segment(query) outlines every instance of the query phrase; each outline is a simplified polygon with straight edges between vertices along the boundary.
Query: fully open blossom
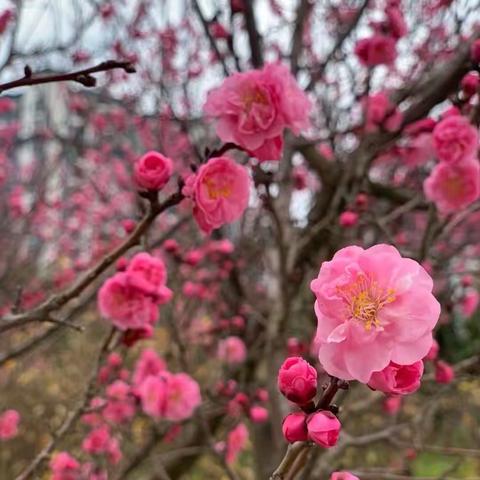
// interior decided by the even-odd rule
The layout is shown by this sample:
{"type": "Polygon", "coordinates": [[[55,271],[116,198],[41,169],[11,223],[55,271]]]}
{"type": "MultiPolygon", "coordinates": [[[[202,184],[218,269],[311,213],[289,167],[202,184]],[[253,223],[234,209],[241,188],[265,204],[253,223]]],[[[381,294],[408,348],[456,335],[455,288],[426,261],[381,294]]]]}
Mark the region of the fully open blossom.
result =
{"type": "Polygon", "coordinates": [[[132,275],[125,272],[119,272],[105,281],[98,293],[98,305],[101,314],[121,330],[142,328],[144,325],[153,324],[158,320],[158,309],[151,297],[145,294],[144,290],[138,287],[138,283],[132,280],[132,275]]]}
{"type": "Polygon", "coordinates": [[[246,168],[238,164],[227,156],[211,158],[207,163],[201,166],[196,175],[189,176],[184,192],[193,198],[194,204],[194,216],[199,226],[204,232],[209,233],[226,223],[230,223],[236,220],[242,215],[248,204],[250,188],[250,178],[246,168]]]}
{"type": "Polygon", "coordinates": [[[170,374],[167,379],[167,396],[165,410],[165,418],[172,421],[180,421],[191,417],[196,409],[201,403],[200,389],[198,383],[188,375],[184,373],[170,374]]]}
{"type": "Polygon", "coordinates": [[[164,417],[165,411],[167,388],[166,382],[163,376],[158,375],[156,376],[148,376],[140,385],[136,390],[136,392],[139,396],[141,401],[143,411],[147,414],[155,418],[164,417]]]}
{"type": "Polygon", "coordinates": [[[141,188],[149,190],[159,190],[164,187],[172,175],[173,163],[171,159],[155,151],[150,151],[144,155],[135,163],[134,170],[134,175],[137,185],[141,188]]]}
{"type": "Polygon", "coordinates": [[[261,161],[266,160],[277,160],[281,157],[283,142],[282,136],[285,128],[290,128],[297,136],[300,131],[309,127],[309,121],[308,117],[311,107],[310,102],[286,67],[280,64],[267,64],[263,69],[234,74],[227,78],[221,86],[210,91],[204,109],[206,114],[218,118],[217,129],[217,134],[225,142],[232,142],[240,146],[261,161]]]}
{"type": "Polygon", "coordinates": [[[445,162],[453,164],[465,160],[469,160],[476,156],[478,145],[478,134],[477,130],[469,121],[466,117],[459,115],[449,115],[438,123],[433,130],[433,143],[439,160],[445,162]]]}
{"type": "Polygon", "coordinates": [[[244,362],[246,358],[247,353],[245,344],[242,339],[236,336],[231,336],[219,341],[218,348],[218,358],[226,363],[234,365],[235,364],[239,364],[244,362]]]}
{"type": "Polygon", "coordinates": [[[443,214],[453,213],[465,208],[476,200],[480,195],[480,167],[478,161],[473,159],[451,165],[447,163],[439,163],[432,171],[430,175],[424,182],[423,186],[425,195],[427,199],[435,203],[438,210],[443,214]]]}
{"type": "Polygon", "coordinates": [[[396,40],[391,36],[379,34],[376,34],[371,37],[362,39],[358,41],[355,47],[355,52],[361,63],[367,67],[372,67],[383,64],[391,64],[395,61],[397,53],[396,52],[396,40]]]}
{"type": "Polygon", "coordinates": [[[307,419],[305,412],[293,412],[288,415],[284,418],[282,426],[282,430],[284,437],[289,443],[293,443],[299,441],[308,441],[308,433],[306,421],[307,419]]]}
{"type": "Polygon", "coordinates": [[[308,403],[317,394],[317,370],[301,357],[288,357],[283,363],[279,370],[277,383],[279,389],[283,395],[291,401],[300,404],[308,403]]]}
{"type": "Polygon", "coordinates": [[[307,421],[308,439],[321,446],[327,448],[332,447],[336,445],[341,428],[341,424],[337,417],[332,413],[328,411],[321,411],[314,413],[308,417],[307,421]]]}
{"type": "Polygon", "coordinates": [[[163,304],[170,300],[172,296],[172,291],[166,287],[167,271],[164,263],[162,259],[153,256],[145,252],[142,252],[135,255],[130,262],[127,269],[127,273],[132,273],[130,282],[134,283],[147,294],[152,295],[156,304],[163,304]]]}
{"type": "Polygon", "coordinates": [[[67,452],[60,452],[55,454],[49,464],[52,473],[51,480],[79,480],[80,476],[80,465],[78,461],[67,452]]]}
{"type": "Polygon", "coordinates": [[[368,383],[368,386],[375,390],[379,390],[387,394],[399,394],[403,395],[415,392],[420,386],[421,378],[423,374],[424,366],[422,361],[418,361],[411,365],[398,365],[392,362],[385,368],[382,371],[373,373],[368,383]]]}
{"type": "Polygon", "coordinates": [[[432,294],[433,283],[431,278],[419,263],[411,259],[401,257],[397,249],[392,246],[381,244],[365,249],[355,246],[346,247],[337,252],[331,261],[322,264],[318,277],[310,283],[316,297],[315,310],[318,321],[316,342],[320,362],[329,374],[347,380],[356,379],[364,383],[368,382],[373,372],[381,371],[392,361],[400,365],[408,365],[420,360],[426,355],[432,344],[432,330],[439,319],[440,305],[432,294]]]}
{"type": "Polygon", "coordinates": [[[0,440],[8,440],[16,436],[18,432],[18,424],[20,420],[20,414],[15,410],[11,409],[3,412],[0,416],[0,440]]]}

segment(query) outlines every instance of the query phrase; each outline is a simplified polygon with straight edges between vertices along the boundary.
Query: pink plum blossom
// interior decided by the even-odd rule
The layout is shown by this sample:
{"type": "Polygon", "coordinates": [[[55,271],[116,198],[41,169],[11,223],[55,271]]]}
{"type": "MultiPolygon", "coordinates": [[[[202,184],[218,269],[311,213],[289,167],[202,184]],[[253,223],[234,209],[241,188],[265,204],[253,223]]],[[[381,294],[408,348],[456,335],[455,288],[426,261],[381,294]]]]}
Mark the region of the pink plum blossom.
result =
{"type": "Polygon", "coordinates": [[[435,382],[442,384],[448,384],[452,382],[455,376],[455,373],[451,365],[444,361],[440,360],[435,363],[435,382]]]}
{"type": "Polygon", "coordinates": [[[246,358],[247,354],[245,344],[242,339],[236,336],[231,336],[226,338],[219,341],[218,348],[218,358],[228,364],[233,365],[240,364],[244,362],[246,358]]]}
{"type": "Polygon", "coordinates": [[[398,365],[392,362],[380,372],[374,372],[369,380],[368,385],[372,389],[381,391],[387,394],[392,394],[403,395],[415,392],[420,386],[421,378],[423,374],[424,366],[422,361],[418,361],[411,365],[398,365]]]}
{"type": "Polygon", "coordinates": [[[173,170],[173,163],[171,159],[155,151],[150,151],[145,154],[135,163],[134,170],[134,175],[137,185],[141,188],[149,190],[159,190],[163,188],[170,178],[173,170]]]}
{"type": "Polygon", "coordinates": [[[194,216],[199,226],[204,232],[209,233],[227,223],[233,222],[241,216],[248,205],[250,188],[250,178],[246,168],[236,163],[227,156],[212,158],[205,164],[200,167],[196,175],[189,176],[184,191],[191,196],[194,202],[194,216]]]}
{"type": "Polygon", "coordinates": [[[236,459],[238,455],[245,447],[249,437],[248,431],[246,426],[242,423],[240,423],[232,430],[231,430],[227,436],[225,460],[230,464],[233,463],[236,459]]]}
{"type": "Polygon", "coordinates": [[[456,212],[463,209],[475,201],[480,195],[480,167],[478,161],[474,160],[469,160],[451,165],[447,163],[441,163],[435,166],[430,175],[424,182],[423,186],[425,195],[428,200],[434,202],[440,213],[445,214],[456,212]]]}
{"type": "Polygon", "coordinates": [[[158,309],[151,297],[146,295],[144,291],[138,287],[137,282],[132,281],[132,275],[125,272],[119,272],[105,281],[98,293],[98,304],[101,315],[109,320],[118,328],[122,330],[141,328],[145,325],[154,324],[158,319],[158,309]]]}
{"type": "Polygon", "coordinates": [[[80,465],[78,461],[67,452],[60,452],[55,454],[49,464],[52,474],[51,480],[79,480],[80,476],[80,465]]]}
{"type": "Polygon", "coordinates": [[[232,142],[238,145],[261,161],[268,160],[277,160],[281,157],[283,142],[282,135],[285,128],[289,128],[297,135],[303,130],[309,128],[309,121],[308,117],[311,107],[310,102],[286,67],[280,64],[267,64],[263,69],[233,74],[225,80],[221,86],[210,91],[204,109],[206,114],[218,119],[217,128],[217,134],[225,142],[232,142]]]}
{"type": "Polygon", "coordinates": [[[358,477],[346,471],[341,471],[343,472],[333,472],[330,478],[330,480],[360,480],[358,477]]]}
{"type": "Polygon", "coordinates": [[[465,160],[469,160],[476,156],[478,145],[478,133],[476,128],[470,123],[468,119],[460,115],[449,115],[438,123],[433,130],[433,143],[438,157],[440,161],[453,164],[465,160]]]}
{"type": "Polygon", "coordinates": [[[380,34],[376,34],[371,37],[362,39],[358,41],[355,47],[355,53],[363,65],[367,67],[372,67],[383,64],[392,64],[395,60],[397,55],[396,50],[396,40],[390,36],[380,34]]]}
{"type": "Polygon", "coordinates": [[[20,421],[20,415],[15,409],[10,409],[3,412],[0,416],[0,440],[8,440],[15,437],[18,432],[18,425],[20,421]]]}
{"type": "Polygon", "coordinates": [[[355,246],[346,247],[337,252],[331,261],[322,263],[318,277],[310,283],[316,297],[315,310],[318,322],[316,338],[319,359],[328,374],[347,380],[356,379],[364,383],[368,382],[373,372],[381,371],[392,361],[400,365],[408,365],[420,360],[426,355],[432,344],[432,331],[438,320],[441,306],[432,294],[433,281],[419,263],[411,259],[403,258],[393,246],[381,244],[365,249],[355,246]]]}

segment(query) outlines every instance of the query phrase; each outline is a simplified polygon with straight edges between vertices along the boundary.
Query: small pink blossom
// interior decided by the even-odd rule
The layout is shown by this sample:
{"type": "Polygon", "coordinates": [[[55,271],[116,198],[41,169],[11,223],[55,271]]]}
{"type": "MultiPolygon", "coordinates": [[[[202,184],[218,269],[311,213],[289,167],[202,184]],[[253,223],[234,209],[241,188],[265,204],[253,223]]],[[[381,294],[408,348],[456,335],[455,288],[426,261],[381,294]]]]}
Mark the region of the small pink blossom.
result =
{"type": "Polygon", "coordinates": [[[245,447],[249,437],[248,430],[246,426],[242,423],[240,423],[232,430],[231,430],[227,436],[225,460],[230,464],[233,463],[236,459],[238,455],[245,447]]]}
{"type": "Polygon", "coordinates": [[[121,330],[134,329],[141,328],[146,325],[155,323],[158,319],[158,309],[151,297],[146,295],[132,280],[132,275],[125,272],[119,272],[105,281],[98,293],[98,304],[101,315],[111,321],[115,326],[121,330]]]}
{"type": "Polygon", "coordinates": [[[283,363],[279,370],[277,382],[280,392],[291,401],[300,404],[306,404],[315,397],[317,390],[317,370],[301,357],[288,357],[283,363]]]}
{"type": "Polygon", "coordinates": [[[374,372],[369,380],[368,385],[371,389],[382,391],[383,393],[401,395],[409,394],[415,392],[420,386],[421,378],[423,374],[424,366],[422,361],[418,361],[411,365],[398,365],[392,362],[380,372],[374,372]]]}
{"type": "Polygon", "coordinates": [[[163,375],[156,376],[148,376],[140,385],[136,390],[136,392],[139,396],[141,401],[143,411],[147,414],[155,418],[160,418],[164,416],[165,410],[167,391],[167,385],[163,375]]]}
{"type": "Polygon", "coordinates": [[[249,416],[253,423],[263,423],[268,420],[269,414],[268,410],[264,407],[257,405],[250,407],[249,414],[249,416]]]}
{"type": "Polygon", "coordinates": [[[250,188],[250,178],[246,168],[236,163],[228,157],[224,156],[210,159],[207,163],[201,166],[195,176],[188,177],[186,184],[186,192],[191,193],[194,203],[194,216],[199,226],[204,232],[209,233],[227,223],[233,222],[241,216],[248,205],[250,188]]]}
{"type": "Polygon", "coordinates": [[[67,452],[60,452],[55,454],[49,464],[52,474],[51,480],[80,480],[80,465],[78,461],[67,452]]]}
{"type": "Polygon", "coordinates": [[[303,412],[295,412],[291,413],[284,418],[282,426],[282,430],[284,437],[289,443],[293,443],[299,441],[308,441],[308,433],[306,420],[307,420],[306,414],[303,412]]]}
{"type": "Polygon", "coordinates": [[[479,302],[480,298],[478,292],[473,289],[468,289],[461,300],[461,306],[462,314],[466,317],[470,317],[477,309],[479,302]]]}
{"type": "Polygon", "coordinates": [[[439,351],[439,347],[440,349],[438,342],[434,339],[431,347],[424,359],[424,360],[433,361],[437,358],[439,351]]]}
{"type": "Polygon", "coordinates": [[[145,348],[142,352],[135,365],[133,376],[133,385],[138,386],[149,376],[156,376],[160,373],[166,370],[166,364],[164,360],[158,356],[158,355],[153,349],[149,348],[145,348]]]}
{"type": "Polygon", "coordinates": [[[478,133],[476,128],[470,123],[468,119],[460,115],[449,115],[438,123],[433,130],[433,143],[440,161],[452,164],[471,159],[476,156],[478,145],[478,133]]]}
{"type": "Polygon", "coordinates": [[[408,365],[420,360],[426,355],[432,344],[432,331],[438,320],[441,306],[432,294],[433,281],[417,261],[402,257],[394,246],[381,244],[365,249],[355,246],[349,246],[337,252],[331,261],[322,263],[318,277],[310,283],[316,297],[315,310],[318,321],[316,342],[320,362],[328,374],[347,380],[356,379],[364,383],[368,382],[373,372],[381,371],[392,361],[400,365],[408,365]]]}
{"type": "Polygon", "coordinates": [[[440,360],[435,363],[435,382],[442,384],[448,384],[452,382],[455,377],[455,373],[451,365],[446,362],[440,360]]]}
{"type": "Polygon", "coordinates": [[[167,420],[176,421],[184,420],[191,417],[201,402],[201,398],[199,385],[195,380],[185,373],[171,374],[162,373],[162,378],[166,380],[166,396],[164,416],[167,420]]]}
{"type": "Polygon", "coordinates": [[[382,407],[385,412],[386,413],[390,415],[394,415],[400,411],[402,404],[402,397],[400,396],[390,396],[386,398],[385,398],[382,404],[382,407]]]}
{"type": "Polygon", "coordinates": [[[242,339],[236,336],[231,336],[219,341],[217,354],[219,359],[231,365],[237,365],[242,363],[245,361],[247,354],[245,344],[242,339]]]}
{"type": "Polygon", "coordinates": [[[134,170],[135,181],[140,188],[151,190],[159,190],[163,188],[171,177],[173,169],[173,163],[171,159],[155,151],[150,151],[145,154],[135,163],[134,170]]]}
{"type": "Polygon", "coordinates": [[[153,256],[145,252],[142,252],[135,255],[130,262],[127,268],[127,273],[131,273],[131,283],[133,283],[147,294],[153,296],[156,304],[163,304],[169,301],[173,294],[171,290],[166,287],[167,271],[164,263],[162,259],[153,256]]]}
{"type": "Polygon", "coordinates": [[[374,132],[380,129],[384,129],[391,132],[396,131],[400,128],[403,117],[401,113],[394,104],[391,103],[386,93],[382,92],[378,92],[363,99],[362,102],[365,114],[366,132],[374,132]]]}
{"type": "Polygon", "coordinates": [[[355,53],[363,65],[367,67],[372,67],[383,64],[390,65],[395,61],[397,55],[396,50],[396,40],[390,36],[380,34],[376,34],[371,37],[362,39],[358,41],[355,47],[355,53]]]}
{"type": "Polygon", "coordinates": [[[308,439],[323,447],[328,448],[335,446],[337,442],[341,428],[341,424],[337,417],[332,413],[328,411],[319,411],[309,416],[307,420],[308,439]]]}
{"type": "Polygon", "coordinates": [[[247,72],[234,74],[227,78],[221,86],[210,91],[204,109],[206,114],[218,118],[217,129],[217,134],[225,142],[233,142],[249,152],[259,160],[277,160],[281,157],[283,143],[282,136],[284,129],[288,128],[298,135],[300,131],[309,127],[308,117],[311,107],[310,102],[286,67],[280,64],[268,64],[261,70],[254,70],[247,72]]]}
{"type": "Polygon", "coordinates": [[[428,200],[434,202],[440,213],[447,214],[457,212],[465,208],[476,200],[480,195],[480,167],[478,161],[474,160],[469,160],[451,165],[447,163],[439,163],[432,171],[430,175],[424,182],[423,186],[425,195],[428,200]]]}
{"type": "Polygon", "coordinates": [[[3,412],[0,416],[0,440],[8,440],[17,436],[18,432],[18,425],[20,421],[20,415],[15,409],[11,409],[3,412]]]}
{"type": "Polygon", "coordinates": [[[358,215],[356,212],[350,211],[345,211],[340,214],[339,219],[339,223],[341,227],[347,228],[352,227],[356,225],[358,221],[358,215]]]}

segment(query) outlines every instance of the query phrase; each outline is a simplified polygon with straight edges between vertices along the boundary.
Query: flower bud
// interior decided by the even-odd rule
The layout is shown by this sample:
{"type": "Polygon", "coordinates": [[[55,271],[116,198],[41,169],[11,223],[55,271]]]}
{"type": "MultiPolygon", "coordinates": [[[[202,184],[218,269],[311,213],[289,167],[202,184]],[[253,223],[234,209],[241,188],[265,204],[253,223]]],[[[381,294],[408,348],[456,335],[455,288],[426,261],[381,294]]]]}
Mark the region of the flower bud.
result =
{"type": "Polygon", "coordinates": [[[168,181],[172,174],[173,166],[172,160],[155,151],[150,151],[141,157],[136,163],[134,167],[134,177],[137,184],[140,188],[150,190],[161,190],[168,181]]]}
{"type": "Polygon", "coordinates": [[[431,347],[429,351],[425,357],[424,360],[428,360],[432,361],[436,359],[438,355],[439,351],[439,346],[438,342],[434,339],[431,347]]]}
{"type": "Polygon", "coordinates": [[[447,384],[451,383],[455,376],[454,370],[453,370],[452,366],[445,362],[440,360],[441,361],[436,362],[435,367],[435,382],[442,384],[447,384]]]}
{"type": "Polygon", "coordinates": [[[317,373],[314,367],[300,357],[289,357],[284,362],[280,368],[278,376],[278,387],[281,393],[289,400],[298,404],[306,404],[316,395],[317,389],[317,373]]]}
{"type": "Polygon", "coordinates": [[[282,426],[282,431],[285,438],[289,443],[293,443],[299,441],[308,441],[308,434],[306,422],[306,414],[302,412],[295,412],[290,414],[285,417],[282,426]]]}
{"type": "Polygon", "coordinates": [[[382,405],[384,412],[390,415],[394,415],[395,414],[401,409],[402,401],[402,397],[400,396],[390,396],[385,399],[382,405]]]}
{"type": "Polygon", "coordinates": [[[386,368],[379,372],[374,372],[369,380],[368,385],[372,389],[381,391],[387,394],[398,394],[403,395],[415,392],[420,386],[420,381],[423,374],[424,366],[422,361],[418,361],[411,365],[399,365],[393,362],[391,362],[386,368]]]}
{"type": "Polygon", "coordinates": [[[257,406],[252,406],[249,411],[249,416],[253,423],[263,423],[267,420],[269,415],[268,410],[264,407],[256,405],[257,406]]]}
{"type": "Polygon", "coordinates": [[[345,228],[352,227],[356,225],[358,221],[358,214],[352,211],[345,211],[340,214],[339,218],[339,222],[340,226],[345,227],[345,228]]]}
{"type": "Polygon", "coordinates": [[[328,411],[319,411],[309,416],[307,421],[308,437],[310,440],[323,447],[327,448],[335,446],[337,442],[341,427],[341,424],[337,417],[332,413],[328,411]]]}

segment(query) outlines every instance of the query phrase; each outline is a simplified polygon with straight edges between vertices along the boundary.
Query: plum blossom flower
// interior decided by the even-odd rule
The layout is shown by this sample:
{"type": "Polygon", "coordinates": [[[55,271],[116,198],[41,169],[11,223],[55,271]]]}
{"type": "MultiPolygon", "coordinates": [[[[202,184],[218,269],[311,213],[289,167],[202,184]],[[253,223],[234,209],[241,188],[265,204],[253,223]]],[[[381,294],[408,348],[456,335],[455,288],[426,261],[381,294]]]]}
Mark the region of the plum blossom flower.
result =
{"type": "Polygon", "coordinates": [[[452,382],[455,376],[455,372],[451,365],[446,362],[440,360],[435,363],[435,382],[442,384],[448,384],[452,382]]]}
{"type": "Polygon", "coordinates": [[[80,477],[80,465],[78,461],[67,452],[60,452],[55,454],[49,464],[52,474],[51,480],[78,480],[80,477]]]}
{"type": "Polygon", "coordinates": [[[380,372],[374,372],[369,380],[368,385],[371,389],[382,391],[383,393],[390,394],[403,395],[413,393],[420,387],[420,383],[424,368],[423,361],[418,361],[411,365],[398,365],[392,362],[380,372]]]}
{"type": "Polygon", "coordinates": [[[322,263],[318,277],[310,283],[316,297],[315,310],[318,322],[315,343],[318,347],[319,360],[328,374],[347,380],[355,379],[367,384],[373,372],[381,371],[392,361],[400,365],[408,365],[420,360],[426,355],[432,344],[432,331],[439,318],[440,306],[432,293],[433,283],[432,279],[418,262],[401,256],[395,247],[383,244],[365,249],[355,246],[346,247],[337,252],[331,261],[322,263]]]}
{"type": "Polygon", "coordinates": [[[245,344],[242,339],[236,336],[230,336],[220,341],[218,345],[218,358],[223,361],[231,365],[240,364],[244,362],[247,354],[245,344]]]}
{"type": "Polygon", "coordinates": [[[383,64],[392,64],[395,60],[397,55],[396,50],[396,39],[391,36],[379,34],[376,34],[371,37],[362,39],[358,41],[355,47],[355,53],[363,65],[367,67],[372,67],[383,64]]]}
{"type": "Polygon", "coordinates": [[[3,412],[0,416],[0,440],[8,440],[15,437],[18,432],[18,424],[20,420],[20,415],[15,409],[10,409],[3,412]]]}
{"type": "Polygon", "coordinates": [[[211,158],[208,162],[200,167],[196,175],[192,175],[187,179],[184,192],[187,196],[191,196],[194,202],[194,216],[199,226],[204,232],[209,233],[226,223],[230,223],[236,220],[242,215],[248,204],[250,188],[250,178],[246,168],[236,163],[227,156],[211,158]]]}
{"type": "Polygon", "coordinates": [[[137,184],[140,188],[157,191],[163,188],[171,177],[173,169],[173,163],[171,159],[155,151],[150,151],[145,154],[135,163],[134,170],[134,177],[137,184]]]}
{"type": "Polygon", "coordinates": [[[360,480],[358,477],[346,471],[341,471],[343,472],[333,472],[330,478],[330,480],[360,480]]]}
{"type": "Polygon", "coordinates": [[[149,324],[154,324],[158,319],[158,309],[152,298],[149,296],[132,281],[132,275],[125,272],[119,272],[105,281],[98,293],[98,304],[101,315],[108,319],[120,330],[135,329],[141,328],[149,324]]]}
{"type": "Polygon", "coordinates": [[[238,145],[261,161],[268,160],[278,160],[281,156],[283,145],[282,135],[285,128],[289,128],[297,135],[304,129],[309,128],[309,121],[308,116],[311,108],[311,104],[304,92],[299,88],[295,80],[286,67],[280,64],[267,64],[263,69],[240,73],[236,73],[227,78],[221,86],[210,91],[204,109],[206,114],[218,119],[216,130],[219,137],[225,142],[232,142],[238,145]]]}
{"type": "Polygon", "coordinates": [[[382,128],[391,132],[396,131],[400,128],[403,118],[402,114],[390,100],[385,92],[379,92],[362,99],[363,108],[365,112],[366,132],[375,132],[382,128]]]}
{"type": "Polygon", "coordinates": [[[470,124],[468,119],[460,115],[449,115],[436,125],[433,131],[433,143],[438,157],[440,161],[450,163],[457,163],[463,160],[469,160],[476,156],[478,145],[478,133],[476,128],[470,124]]]}
{"type": "Polygon", "coordinates": [[[164,360],[158,356],[158,355],[153,349],[149,348],[145,348],[140,355],[135,365],[132,382],[134,386],[138,386],[149,376],[156,376],[161,372],[166,370],[166,364],[164,360]]]}
{"type": "Polygon", "coordinates": [[[476,200],[480,195],[480,167],[478,161],[474,160],[469,160],[452,165],[445,163],[439,163],[432,171],[430,175],[424,182],[423,187],[426,198],[435,204],[440,213],[445,214],[453,213],[465,208],[476,200]]]}
{"type": "Polygon", "coordinates": [[[230,464],[233,463],[236,459],[238,455],[245,447],[249,437],[248,431],[246,426],[242,423],[240,423],[232,430],[231,430],[227,436],[225,460],[230,464]]]}

